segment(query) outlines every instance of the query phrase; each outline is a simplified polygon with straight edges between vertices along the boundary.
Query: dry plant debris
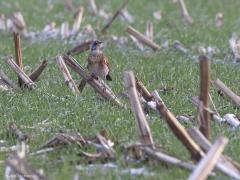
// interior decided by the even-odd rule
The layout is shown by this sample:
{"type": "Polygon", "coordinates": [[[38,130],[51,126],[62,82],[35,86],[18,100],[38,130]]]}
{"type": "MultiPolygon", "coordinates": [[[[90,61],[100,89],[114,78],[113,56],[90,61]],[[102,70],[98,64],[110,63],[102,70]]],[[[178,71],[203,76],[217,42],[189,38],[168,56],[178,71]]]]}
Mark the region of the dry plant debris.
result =
{"type": "Polygon", "coordinates": [[[234,102],[237,107],[240,107],[240,97],[237,95],[222,82],[222,81],[218,79],[214,81],[213,84],[225,94],[234,102]]]}
{"type": "Polygon", "coordinates": [[[160,46],[147,37],[142,34],[132,27],[130,26],[128,26],[126,31],[140,42],[145,45],[149,46],[151,48],[155,51],[160,50],[161,48],[160,46]]]}
{"type": "MultiPolygon", "coordinates": [[[[222,119],[213,101],[209,92],[210,80],[210,65],[207,56],[211,57],[218,53],[215,46],[206,45],[197,47],[198,53],[206,55],[198,57],[191,52],[191,48],[186,48],[179,40],[173,43],[174,48],[194,61],[200,60],[200,96],[192,98],[192,102],[197,106],[199,111],[200,127],[201,132],[196,129],[191,129],[187,131],[179,121],[189,121],[195,118],[185,114],[175,117],[173,113],[167,107],[157,91],[149,92],[143,82],[135,77],[132,71],[124,71],[124,83],[134,116],[136,121],[140,144],[134,144],[130,146],[124,147],[125,152],[123,153],[126,162],[141,162],[145,161],[154,162],[163,162],[169,165],[173,165],[193,171],[188,179],[204,179],[209,175],[213,175],[214,166],[224,174],[234,179],[240,179],[240,167],[239,163],[226,156],[221,154],[228,140],[222,137],[218,138],[212,146],[208,139],[210,135],[209,117],[218,122],[225,122],[237,129],[240,125],[239,116],[229,113],[225,114],[222,119]],[[196,165],[192,161],[186,162],[166,153],[154,143],[152,133],[146,117],[143,110],[143,105],[156,111],[159,116],[165,120],[169,128],[173,133],[189,152],[193,160],[199,161],[196,165]]],[[[20,87],[36,88],[35,82],[48,64],[47,60],[42,61],[32,73],[28,75],[24,72],[20,37],[33,41],[45,41],[52,38],[56,38],[75,46],[61,55],[57,55],[55,59],[60,70],[63,74],[66,83],[71,90],[76,94],[80,93],[66,65],[66,64],[74,71],[99,94],[104,98],[121,107],[127,109],[127,105],[123,105],[110,87],[106,85],[104,81],[95,79],[72,57],[88,50],[93,41],[99,38],[109,41],[127,51],[128,47],[129,38],[117,35],[109,34],[99,35],[99,30],[104,34],[118,16],[127,26],[127,32],[129,36],[140,50],[144,52],[146,46],[150,47],[153,51],[158,51],[165,47],[164,50],[169,51],[169,43],[172,40],[166,40],[162,47],[154,42],[154,33],[157,37],[159,32],[153,32],[154,19],[157,23],[163,18],[160,10],[152,12],[153,19],[149,19],[146,23],[146,32],[142,34],[131,26],[129,24],[136,22],[134,15],[129,12],[127,8],[129,0],[125,0],[121,6],[115,12],[111,18],[107,12],[102,8],[97,6],[94,0],[88,0],[87,3],[88,10],[94,18],[102,18],[108,21],[102,29],[99,29],[99,24],[93,26],[89,23],[83,27],[81,25],[84,19],[87,14],[83,5],[75,9],[72,0],[65,0],[64,5],[67,10],[75,13],[72,25],[67,20],[58,24],[50,20],[43,29],[37,32],[29,32],[21,11],[13,12],[9,17],[4,14],[0,14],[0,32],[9,32],[13,33],[15,49],[15,60],[9,56],[5,61],[17,74],[20,87]]],[[[79,133],[58,133],[51,139],[41,146],[37,151],[27,154],[28,148],[27,144],[29,137],[24,133],[12,122],[8,129],[8,133],[13,137],[17,139],[17,144],[9,147],[1,145],[0,152],[14,152],[8,156],[6,161],[5,178],[10,180],[13,175],[18,178],[33,179],[45,179],[45,176],[28,164],[25,157],[29,155],[33,156],[54,151],[63,147],[78,145],[79,154],[90,161],[101,159],[113,161],[118,161],[116,143],[109,139],[106,133],[101,132],[92,137],[87,137],[83,136],[79,133]],[[89,151],[88,147],[93,148],[93,151],[89,151]]],[[[218,79],[212,83],[222,92],[230,98],[238,109],[240,105],[240,97],[229,89],[224,83],[218,79]]],[[[239,39],[234,32],[229,41],[233,62],[238,63],[240,58],[239,47],[239,39]]],[[[0,68],[0,88],[8,91],[18,89],[18,87],[0,68]]],[[[179,3],[182,17],[186,23],[192,25],[194,21],[189,14],[184,0],[174,0],[173,3],[179,3]]],[[[219,28],[223,26],[223,13],[220,12],[215,15],[215,27],[219,28]]],[[[145,174],[145,168],[137,169],[123,170],[119,174],[124,174],[129,171],[132,174],[145,174]]],[[[51,9],[51,2],[48,2],[48,9],[51,9]]],[[[31,127],[35,130],[38,124],[31,127]]],[[[76,169],[82,169],[78,165],[76,169]]],[[[80,175],[78,171],[76,177],[80,175]]]]}
{"type": "Polygon", "coordinates": [[[210,136],[210,115],[208,111],[205,109],[208,109],[209,103],[209,95],[210,77],[210,63],[207,57],[205,56],[201,56],[199,57],[200,67],[200,94],[199,99],[201,104],[202,104],[201,108],[199,108],[199,116],[200,126],[200,130],[208,139],[210,136]]]}
{"type": "Polygon", "coordinates": [[[201,180],[206,179],[209,174],[213,169],[215,165],[216,162],[221,155],[222,151],[223,153],[224,148],[228,142],[228,139],[226,138],[221,137],[216,140],[216,141],[207,153],[205,157],[201,159],[197,166],[189,177],[188,180],[193,180],[197,179],[201,180]]]}
{"type": "Polygon", "coordinates": [[[16,154],[11,154],[6,161],[5,178],[8,180],[10,180],[14,178],[24,179],[35,180],[42,180],[46,179],[43,175],[26,162],[25,160],[21,158],[16,154]]]}

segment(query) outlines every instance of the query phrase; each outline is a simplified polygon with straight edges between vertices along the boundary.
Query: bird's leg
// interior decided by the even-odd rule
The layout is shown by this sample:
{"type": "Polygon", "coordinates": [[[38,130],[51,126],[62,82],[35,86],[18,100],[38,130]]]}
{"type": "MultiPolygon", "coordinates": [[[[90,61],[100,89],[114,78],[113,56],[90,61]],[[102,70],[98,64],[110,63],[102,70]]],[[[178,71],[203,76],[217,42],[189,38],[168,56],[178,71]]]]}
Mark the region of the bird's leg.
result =
{"type": "Polygon", "coordinates": [[[98,77],[94,74],[92,73],[91,75],[93,79],[98,80],[98,77]]]}

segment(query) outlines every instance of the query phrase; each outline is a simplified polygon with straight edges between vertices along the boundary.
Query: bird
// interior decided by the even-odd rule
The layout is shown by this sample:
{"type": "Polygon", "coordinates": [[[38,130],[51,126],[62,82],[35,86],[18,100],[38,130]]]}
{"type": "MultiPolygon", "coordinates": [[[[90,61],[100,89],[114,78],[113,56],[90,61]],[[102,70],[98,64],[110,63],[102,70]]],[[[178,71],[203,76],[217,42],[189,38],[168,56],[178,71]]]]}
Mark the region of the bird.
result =
{"type": "Polygon", "coordinates": [[[102,48],[104,47],[102,46],[103,42],[97,40],[93,42],[91,46],[90,53],[87,59],[88,63],[87,68],[91,74],[97,78],[99,77],[103,79],[103,80],[107,80],[112,81],[112,79],[109,73],[109,63],[108,59],[104,54],[102,48]]]}
{"type": "MultiPolygon", "coordinates": [[[[100,78],[106,83],[107,79],[109,81],[112,81],[112,77],[110,76],[109,65],[109,61],[107,57],[105,55],[103,51],[103,42],[99,41],[100,40],[96,40],[91,44],[90,51],[90,52],[87,59],[87,68],[91,75],[91,77],[97,80],[100,78]]],[[[82,80],[78,88],[80,91],[81,92],[86,83],[86,81],[82,80]]]]}

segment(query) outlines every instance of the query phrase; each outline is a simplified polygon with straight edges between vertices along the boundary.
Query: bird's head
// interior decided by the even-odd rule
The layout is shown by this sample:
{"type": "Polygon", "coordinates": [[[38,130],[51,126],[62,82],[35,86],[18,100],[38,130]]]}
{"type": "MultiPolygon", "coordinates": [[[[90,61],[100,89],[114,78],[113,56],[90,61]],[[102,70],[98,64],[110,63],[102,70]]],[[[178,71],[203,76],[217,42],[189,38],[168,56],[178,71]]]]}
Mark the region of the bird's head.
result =
{"type": "Polygon", "coordinates": [[[93,41],[93,42],[91,46],[91,51],[94,52],[101,52],[103,47],[102,44],[103,46],[103,42],[99,41],[100,40],[97,40],[93,41]]]}

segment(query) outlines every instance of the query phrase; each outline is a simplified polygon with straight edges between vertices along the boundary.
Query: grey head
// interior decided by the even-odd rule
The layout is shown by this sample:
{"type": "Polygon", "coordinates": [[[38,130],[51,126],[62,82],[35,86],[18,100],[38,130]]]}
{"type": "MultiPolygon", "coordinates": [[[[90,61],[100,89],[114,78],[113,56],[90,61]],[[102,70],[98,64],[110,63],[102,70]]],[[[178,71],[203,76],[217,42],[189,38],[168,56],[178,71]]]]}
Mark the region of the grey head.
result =
{"type": "Polygon", "coordinates": [[[102,44],[104,43],[98,40],[96,40],[94,41],[93,42],[91,46],[91,51],[101,51],[102,49],[102,44]]]}

